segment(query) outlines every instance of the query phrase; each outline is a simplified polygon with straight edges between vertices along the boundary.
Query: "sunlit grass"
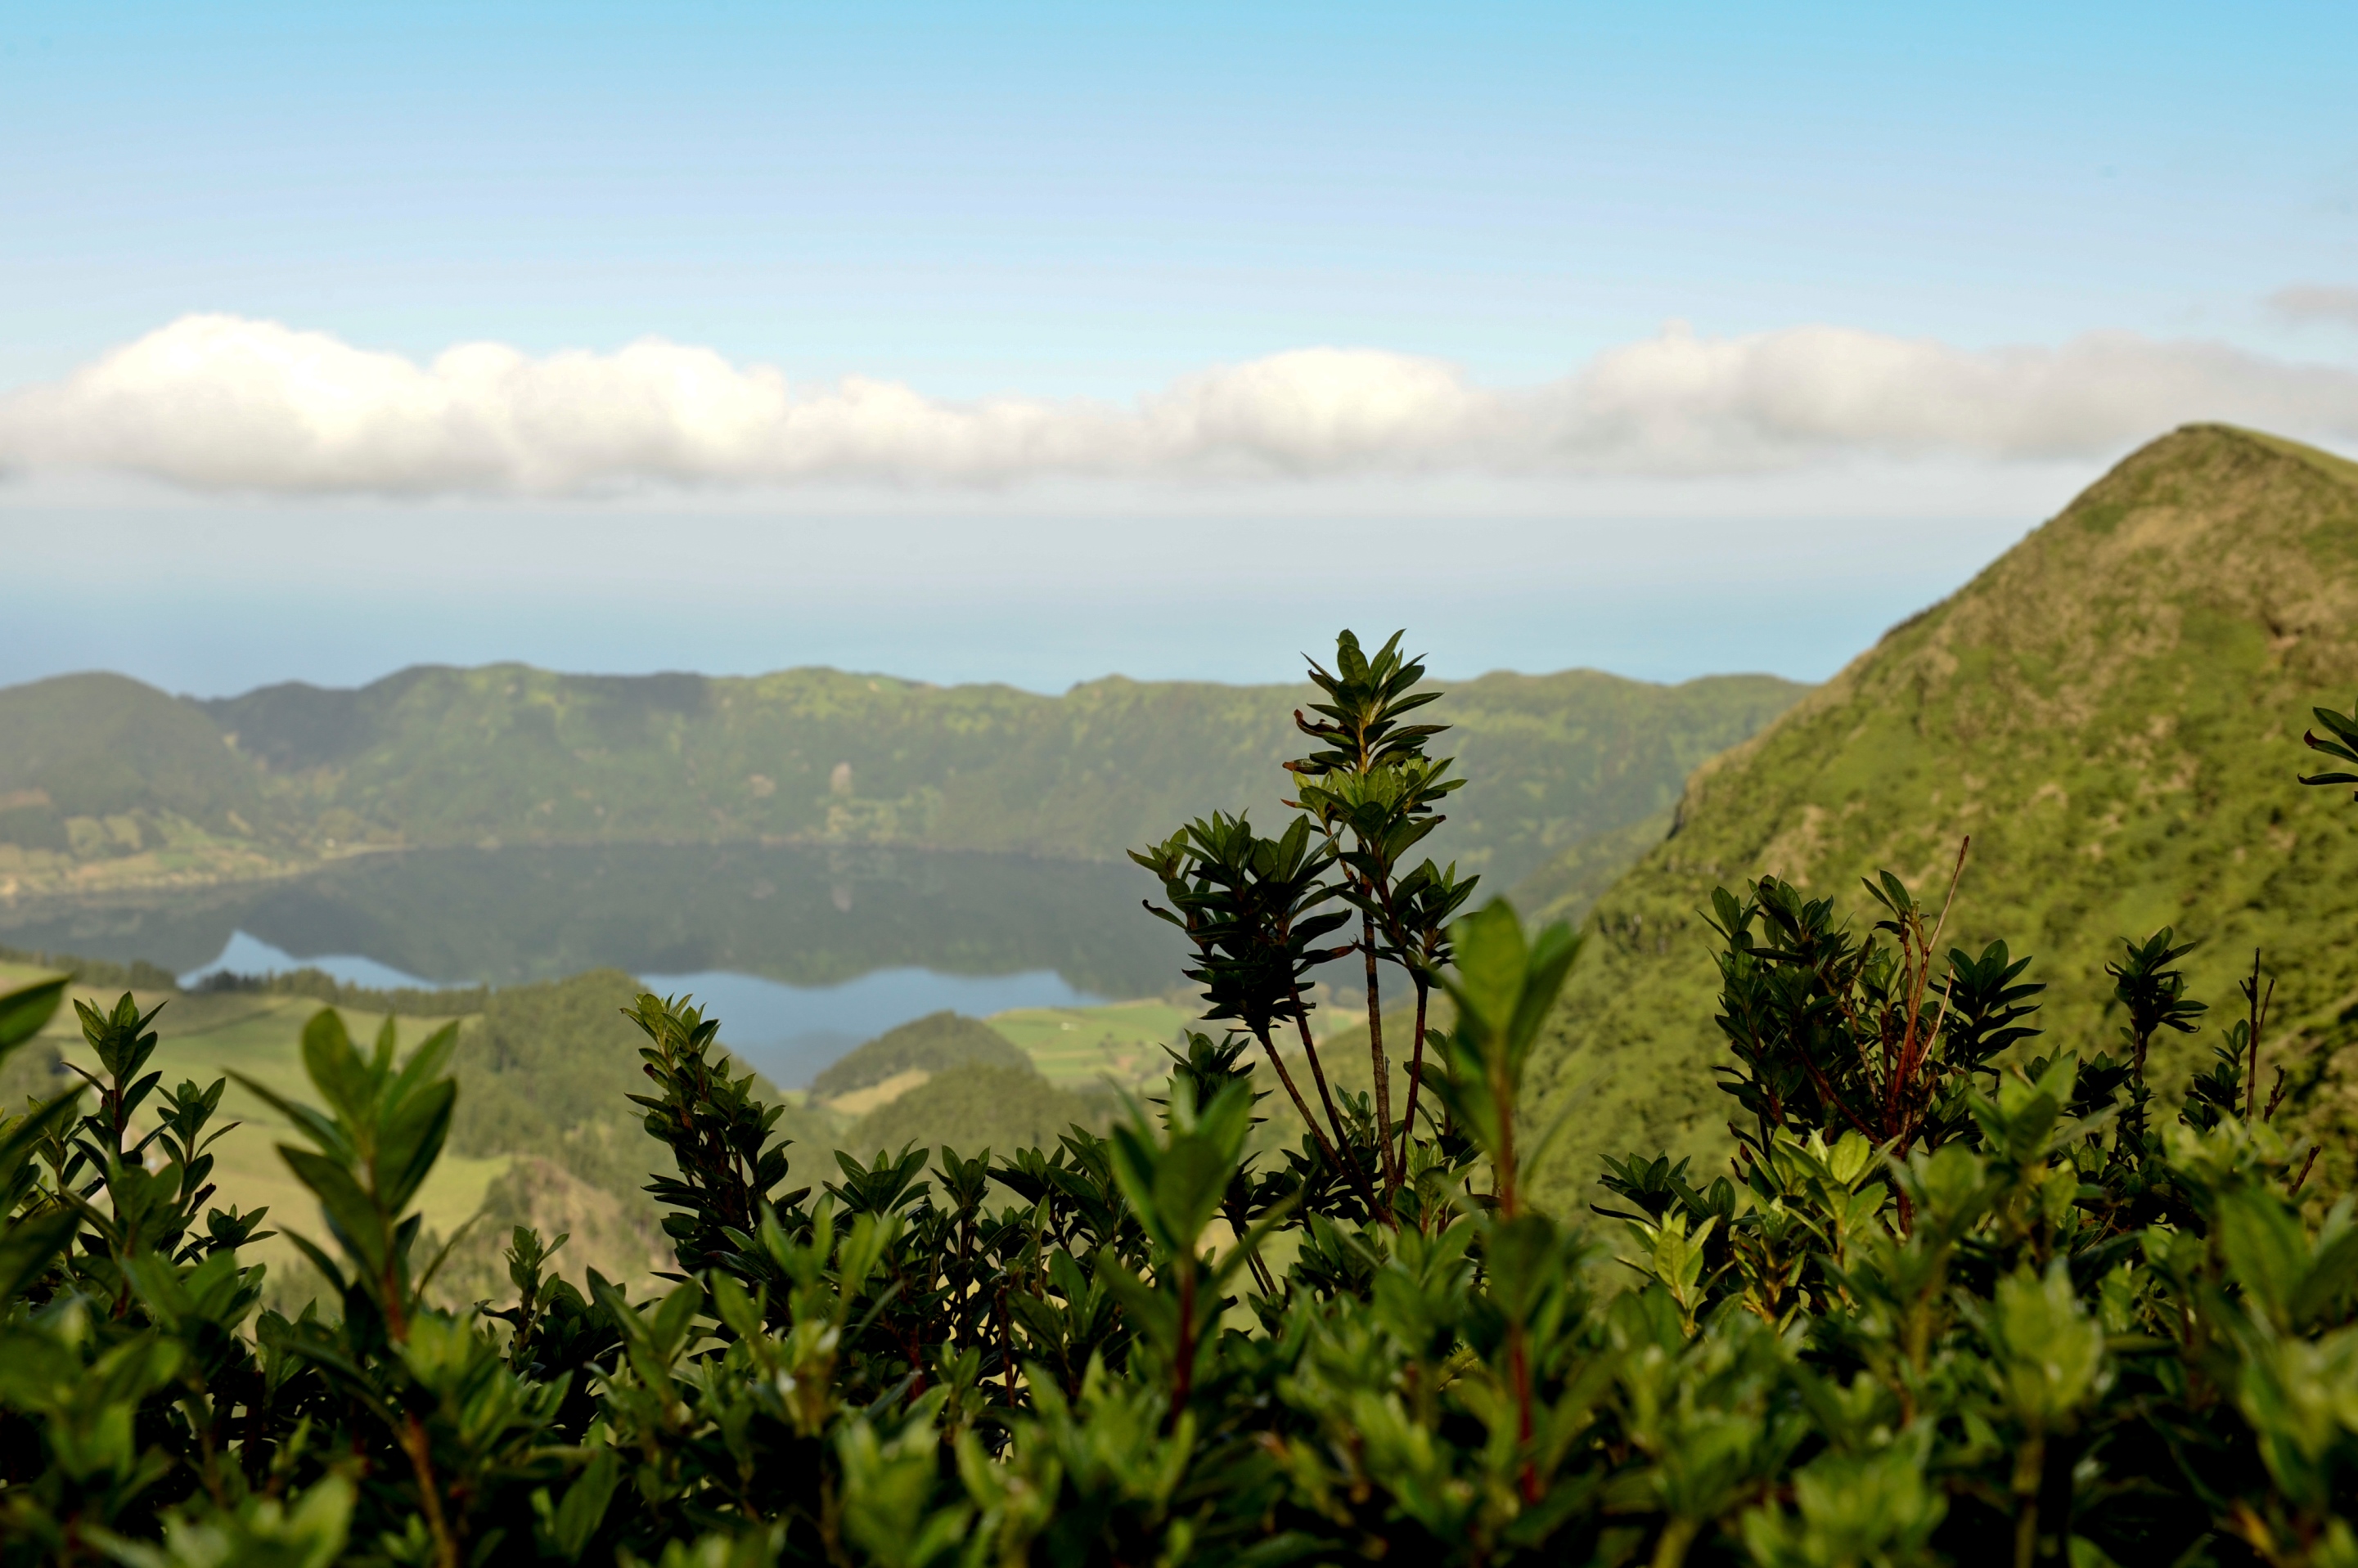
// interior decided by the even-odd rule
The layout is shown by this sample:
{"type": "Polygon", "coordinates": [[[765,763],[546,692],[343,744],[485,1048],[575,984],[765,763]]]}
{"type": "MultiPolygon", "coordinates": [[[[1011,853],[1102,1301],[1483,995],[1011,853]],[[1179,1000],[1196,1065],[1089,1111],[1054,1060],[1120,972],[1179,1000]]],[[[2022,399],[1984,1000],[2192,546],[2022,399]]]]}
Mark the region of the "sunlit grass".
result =
{"type": "Polygon", "coordinates": [[[1030,1055],[1042,1075],[1058,1085],[1080,1085],[1109,1078],[1124,1084],[1163,1074],[1168,1065],[1162,1047],[1177,1040],[1182,1031],[1195,1020],[1195,1009],[1163,999],[1148,999],[1086,1008],[1040,1008],[1011,1010],[988,1018],[990,1026],[1030,1055]]]}

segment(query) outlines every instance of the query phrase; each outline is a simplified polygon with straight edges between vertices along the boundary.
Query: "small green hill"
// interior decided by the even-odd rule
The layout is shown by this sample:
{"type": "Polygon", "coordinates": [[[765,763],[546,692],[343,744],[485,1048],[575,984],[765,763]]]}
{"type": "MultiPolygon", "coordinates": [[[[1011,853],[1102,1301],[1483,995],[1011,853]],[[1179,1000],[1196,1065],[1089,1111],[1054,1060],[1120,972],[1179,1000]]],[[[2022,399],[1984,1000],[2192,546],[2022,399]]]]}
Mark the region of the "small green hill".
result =
{"type": "MultiPolygon", "coordinates": [[[[460,1091],[449,1141],[459,1154],[545,1158],[593,1187],[633,1197],[663,1151],[644,1133],[644,1114],[627,1097],[650,1092],[639,1053],[647,1039],[623,1014],[641,992],[640,983],[618,970],[593,970],[564,980],[504,988],[489,992],[480,1014],[467,1020],[455,1063],[460,1091]]],[[[828,1136],[825,1120],[787,1101],[780,1129],[801,1143],[825,1143],[828,1136]]],[[[779,1102],[775,1089],[764,1089],[764,1098],[779,1102]]]]}
{"type": "Polygon", "coordinates": [[[835,1142],[863,1162],[879,1150],[896,1152],[911,1142],[938,1151],[946,1145],[970,1158],[987,1147],[1001,1156],[1024,1147],[1055,1148],[1057,1136],[1074,1123],[1101,1130],[1113,1103],[1110,1098],[1089,1097],[1056,1087],[1030,1067],[973,1062],[948,1068],[867,1114],[835,1142]]]}
{"type": "Polygon", "coordinates": [[[938,1076],[960,1065],[982,1065],[1027,1073],[1034,1071],[1030,1056],[981,1021],[944,1010],[899,1026],[854,1049],[818,1074],[808,1087],[811,1100],[823,1101],[879,1085],[899,1075],[914,1071],[938,1076]]]}
{"type": "MultiPolygon", "coordinates": [[[[2191,960],[2192,988],[2224,1017],[2256,946],[2280,978],[2273,1062],[2293,1064],[2307,1115],[2332,1123],[2358,1105],[2358,813],[2343,791],[2303,790],[2293,780],[2311,758],[2299,743],[2312,704],[2347,702],[2358,686],[2358,466],[2287,442],[2214,426],[2182,428],[2136,453],[1949,600],[1900,627],[1757,738],[1701,769],[1688,784],[1673,831],[1594,906],[1590,941],[1534,1072],[1537,1125],[1572,1117],[1549,1169],[1561,1184],[1596,1168],[1598,1155],[1667,1147],[1702,1154],[1720,1147],[1732,1101],[1714,1089],[1713,938],[1699,915],[1714,886],[1773,872],[1856,910],[1862,875],[1888,866],[1936,904],[1962,835],[1974,840],[1945,946],[2005,937],[2049,984],[2043,1047],[2093,1051],[2113,1043],[2104,967],[2121,936],[2169,925],[2203,941],[2191,960]]],[[[2208,1049],[2210,1031],[2175,1045],[2180,1062],[2208,1049]]],[[[2329,1156],[2348,1162],[2347,1134],[2330,1140],[2329,1156]]]]}
{"type": "Polygon", "coordinates": [[[622,1015],[642,989],[633,979],[616,970],[594,970],[559,981],[507,988],[489,993],[481,1014],[466,1022],[464,1048],[455,1059],[460,1091],[450,1139],[454,1151],[477,1155],[529,1154],[549,1158],[584,1180],[626,1193],[639,1181],[650,1142],[640,1133],[636,1109],[626,1098],[646,1088],[637,1053],[645,1037],[622,1015]]]}

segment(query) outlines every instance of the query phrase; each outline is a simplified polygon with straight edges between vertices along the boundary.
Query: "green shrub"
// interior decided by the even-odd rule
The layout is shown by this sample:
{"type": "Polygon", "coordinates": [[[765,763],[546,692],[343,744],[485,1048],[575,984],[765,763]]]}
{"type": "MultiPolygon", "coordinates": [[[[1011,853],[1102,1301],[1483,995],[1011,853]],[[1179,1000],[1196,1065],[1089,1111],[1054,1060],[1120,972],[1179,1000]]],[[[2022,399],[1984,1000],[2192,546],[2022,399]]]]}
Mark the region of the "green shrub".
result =
{"type": "MultiPolygon", "coordinates": [[[[2352,1564],[2358,1554],[2358,1224],[2308,1185],[2317,1153],[2288,1143],[2259,1086],[2270,1042],[2262,975],[2175,1115],[2145,1078],[2157,1031],[2205,1030],[2169,931],[2125,944],[2113,972],[2122,1035],[2101,1051],[2053,1047],[2023,957],[1942,947],[1942,913],[1890,876],[1871,883],[1864,928],[1768,880],[1716,897],[1725,1079],[1742,1152],[1725,1173],[1641,1153],[1610,1161],[1594,1217],[1535,1208],[1522,1183],[1549,1137],[1517,1118],[1522,1070],[1580,946],[1561,925],[1532,933],[1501,903],[1458,919],[1465,886],[1429,862],[1403,869],[1446,776],[1392,705],[1406,662],[1346,643],[1297,779],[1303,815],[1276,838],[1216,816],[1146,851],[1223,1036],[1192,1033],[1163,1094],[1112,1124],[986,1158],[946,1147],[837,1161],[821,1190],[792,1189],[779,1113],[687,1000],[636,998],[642,1124],[665,1153],[653,1182],[676,1270],[645,1294],[551,1278],[553,1242],[516,1227],[504,1260],[514,1305],[461,1313],[438,1307],[413,1197],[453,1127],[455,1026],[397,1061],[391,1026],[365,1051],[323,1010],[302,1044],[319,1108],[273,1100],[300,1135],[284,1152],[326,1224],[295,1241],[334,1290],[333,1313],[262,1311],[263,1271],[237,1261],[264,1218],[207,1209],[205,1142],[222,1085],[157,1093],[148,1013],[81,1009],[97,1071],[83,1090],[0,1126],[0,1562],[773,1563],[1753,1563],[1784,1568],[1933,1563],[2352,1564]],[[1417,1009],[1444,987],[1455,1022],[1406,1043],[1414,1070],[1395,1119],[1375,1028],[1368,1096],[1332,1092],[1300,985],[1309,964],[1352,955],[1405,976],[1417,1009]],[[1271,1062],[1305,1130],[1265,1163],[1251,1147],[1255,1049],[1271,1062]],[[1282,1033],[1300,1038],[1307,1090],[1277,1054],[1282,1033]]],[[[0,997],[0,1052],[32,1035],[63,993],[59,980],[0,997]]]]}

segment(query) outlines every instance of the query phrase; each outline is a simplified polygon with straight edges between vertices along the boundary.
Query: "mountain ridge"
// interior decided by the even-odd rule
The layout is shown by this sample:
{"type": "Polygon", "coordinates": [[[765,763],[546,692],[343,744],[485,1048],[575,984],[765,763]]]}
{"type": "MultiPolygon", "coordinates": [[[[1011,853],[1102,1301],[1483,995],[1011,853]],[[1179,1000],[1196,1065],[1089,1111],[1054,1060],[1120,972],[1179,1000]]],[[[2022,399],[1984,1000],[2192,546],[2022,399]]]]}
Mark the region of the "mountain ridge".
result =
{"type": "MultiPolygon", "coordinates": [[[[1700,917],[1713,889],[1773,872],[1854,913],[1866,902],[1856,879],[1887,866],[1937,908],[1963,837],[1974,839],[1943,947],[2006,938],[2049,988],[2040,1051],[2111,1045],[2106,963],[2115,939],[2169,925],[2203,942],[2189,964],[2194,989],[2223,1021],[2255,946],[2279,979],[2276,1062],[2292,1067],[2300,1112],[2320,1127],[2341,1125],[2355,1102],[2349,1047],[2358,1033],[2358,968],[2338,944],[2358,919],[2358,829],[2342,797],[2296,785],[2309,708],[2358,687],[2358,466],[2284,440],[2222,426],[2189,426],[2140,449],[1948,599],[1893,631],[1756,735],[1697,766],[1682,793],[1672,829],[1597,901],[1585,922],[1591,938],[1533,1073],[1548,1117],[1576,1106],[1551,1171],[1589,1170],[1598,1155],[1660,1146],[1704,1157],[1721,1149],[1727,1102],[1712,1086],[1715,941],[1700,917]]],[[[2170,1043],[2163,1080],[2212,1043],[2208,1033],[2170,1043]]]]}
{"type": "MultiPolygon", "coordinates": [[[[109,849],[166,840],[162,798],[131,802],[119,840],[69,820],[92,814],[54,793],[42,808],[42,838],[0,842],[0,872],[36,892],[203,876],[236,850],[243,876],[374,849],[535,845],[746,843],[952,849],[1105,861],[1209,808],[1276,814],[1285,759],[1301,750],[1291,715],[1314,688],[1099,679],[1051,697],[1004,686],[950,687],[814,668],[754,676],[579,676],[500,664],[470,668],[420,665],[357,689],[283,684],[225,699],[177,699],[137,687],[135,708],[219,771],[243,759],[247,835],[215,827],[141,861],[109,849]]],[[[1622,829],[1667,807],[1697,761],[1756,729],[1807,688],[1769,676],[1709,676],[1668,687],[1585,670],[1532,676],[1498,671],[1453,688],[1443,708],[1474,784],[1454,801],[1445,852],[1506,886],[1568,845],[1622,829]]],[[[67,725],[77,683],[124,678],[77,676],[0,691],[0,734],[18,750],[39,749],[35,728],[67,725]]]]}

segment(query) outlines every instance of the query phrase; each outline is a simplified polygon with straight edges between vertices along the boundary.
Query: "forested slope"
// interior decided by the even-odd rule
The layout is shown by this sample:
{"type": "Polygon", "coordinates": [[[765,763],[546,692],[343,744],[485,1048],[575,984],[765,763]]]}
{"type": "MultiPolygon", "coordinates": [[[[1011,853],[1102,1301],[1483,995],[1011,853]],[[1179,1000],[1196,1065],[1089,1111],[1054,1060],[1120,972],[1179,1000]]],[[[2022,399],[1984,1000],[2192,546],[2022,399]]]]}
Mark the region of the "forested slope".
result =
{"type": "MultiPolygon", "coordinates": [[[[2002,935],[2048,984],[2043,1049],[2115,1045],[2106,1011],[2114,933],[2142,937],[2165,924],[2203,942],[2190,960],[2194,990],[2225,1019],[2256,946],[2278,980],[2276,1062],[2291,1064],[2303,1114],[2327,1124],[2347,1115],[2358,971],[2347,942],[2358,916],[2358,839],[2348,831],[2346,794],[2295,787],[2310,707],[2358,687],[2358,467],[2306,448],[2221,427],[2190,427],[2142,449],[1948,600],[1897,630],[1758,737],[1698,771],[1678,809],[1678,827],[1603,898],[1538,1071],[1541,1125],[1571,1108],[1571,1122],[1551,1168],[1563,1199],[1595,1171],[1599,1153],[1716,1148],[1735,1102],[1712,1087],[1711,1068],[1725,1053],[1712,1021],[1716,940],[1700,916],[1714,888],[1771,872],[1856,910],[1862,876],[1887,866],[1937,908],[1962,837],[1974,836],[1947,941],[1974,951],[2002,935]]],[[[2209,1032],[2176,1044],[2181,1055],[2207,1050],[2209,1032]]],[[[2346,1170],[2349,1141],[2327,1141],[2346,1170]]]]}
{"type": "MultiPolygon", "coordinates": [[[[815,668],[750,677],[568,676],[503,665],[412,668],[355,691],[283,685],[218,701],[177,700],[120,676],[75,676],[0,691],[0,878],[27,895],[227,880],[295,871],[362,849],[436,847],[744,843],[904,847],[1104,861],[1208,808],[1277,810],[1283,761],[1302,749],[1291,718],[1311,688],[1097,680],[1054,697],[992,685],[952,687],[815,668]]],[[[1450,832],[1437,847],[1504,888],[1564,850],[1666,811],[1693,766],[1754,732],[1808,688],[1768,676],[1716,676],[1665,687],[1578,669],[1549,676],[1489,675],[1453,689],[1446,708],[1471,785],[1454,800],[1450,832]]]]}
{"type": "Polygon", "coordinates": [[[49,869],[93,883],[130,875],[151,882],[254,871],[286,852],[292,827],[288,802],[272,799],[264,779],[231,749],[207,716],[138,682],[114,674],[67,675],[0,691],[0,898],[49,869]]]}

